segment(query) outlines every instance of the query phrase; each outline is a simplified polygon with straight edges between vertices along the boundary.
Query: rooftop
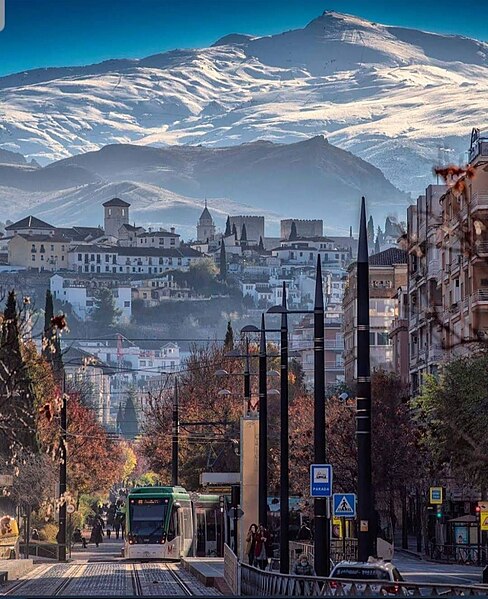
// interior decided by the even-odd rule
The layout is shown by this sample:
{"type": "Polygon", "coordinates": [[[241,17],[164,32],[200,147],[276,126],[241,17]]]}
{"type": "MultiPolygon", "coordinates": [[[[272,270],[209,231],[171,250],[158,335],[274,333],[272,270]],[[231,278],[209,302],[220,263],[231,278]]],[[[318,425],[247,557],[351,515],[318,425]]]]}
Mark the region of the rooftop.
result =
{"type": "Polygon", "coordinates": [[[5,230],[10,231],[10,230],[27,229],[56,229],[52,225],[35,217],[30,215],[12,224],[5,227],[5,230]]]}
{"type": "Polygon", "coordinates": [[[369,266],[392,266],[396,264],[407,264],[407,253],[405,250],[397,248],[389,248],[385,250],[376,254],[371,255],[369,258],[369,266]]]}
{"type": "Polygon", "coordinates": [[[105,207],[130,207],[130,204],[124,201],[119,198],[114,198],[110,200],[109,200],[102,205],[105,207]]]}

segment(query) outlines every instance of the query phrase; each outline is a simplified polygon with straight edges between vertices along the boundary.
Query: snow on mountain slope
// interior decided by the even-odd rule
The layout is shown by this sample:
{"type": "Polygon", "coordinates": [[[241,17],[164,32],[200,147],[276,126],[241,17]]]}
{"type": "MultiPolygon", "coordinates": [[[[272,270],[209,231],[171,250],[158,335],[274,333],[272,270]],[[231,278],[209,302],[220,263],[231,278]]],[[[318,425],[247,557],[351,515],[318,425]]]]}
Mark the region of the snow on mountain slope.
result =
{"type": "Polygon", "coordinates": [[[0,148],[18,152],[43,163],[99,148],[110,143],[133,143],[141,145],[196,144],[220,146],[264,139],[289,142],[325,134],[331,142],[367,160],[382,170],[397,187],[415,192],[431,181],[431,167],[438,159],[438,146],[444,147],[454,161],[465,151],[471,127],[488,127],[486,100],[488,93],[488,44],[459,36],[446,36],[372,23],[356,17],[326,12],[303,28],[263,38],[230,33],[208,49],[178,50],[137,60],[113,60],[89,66],[37,70],[0,78],[0,148]]]}

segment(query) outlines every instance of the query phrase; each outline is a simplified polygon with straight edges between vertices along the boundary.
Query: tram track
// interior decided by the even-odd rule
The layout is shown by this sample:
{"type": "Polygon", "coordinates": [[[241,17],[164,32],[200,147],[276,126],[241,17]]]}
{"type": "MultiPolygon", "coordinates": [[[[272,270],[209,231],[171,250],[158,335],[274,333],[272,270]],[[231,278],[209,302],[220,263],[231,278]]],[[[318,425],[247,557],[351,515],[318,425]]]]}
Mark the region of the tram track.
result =
{"type": "Polygon", "coordinates": [[[183,592],[185,596],[192,596],[193,594],[189,587],[171,566],[170,564],[165,564],[165,568],[170,574],[170,575],[178,585],[179,587],[183,592]]]}
{"type": "Polygon", "coordinates": [[[143,592],[142,585],[137,567],[138,564],[134,563],[135,564],[132,564],[131,574],[132,586],[134,594],[134,596],[143,596],[143,592]]]}
{"type": "MultiPolygon", "coordinates": [[[[20,581],[7,590],[3,595],[6,596],[42,596],[45,594],[37,588],[33,588],[32,593],[29,590],[29,586],[35,586],[38,581],[43,580],[43,574],[47,573],[54,569],[55,565],[50,568],[48,567],[39,572],[37,572],[35,577],[20,581]]],[[[62,577],[61,582],[53,589],[47,589],[46,596],[59,596],[68,588],[76,574],[80,572],[83,566],[81,565],[74,565],[66,571],[66,575],[62,577]]]]}

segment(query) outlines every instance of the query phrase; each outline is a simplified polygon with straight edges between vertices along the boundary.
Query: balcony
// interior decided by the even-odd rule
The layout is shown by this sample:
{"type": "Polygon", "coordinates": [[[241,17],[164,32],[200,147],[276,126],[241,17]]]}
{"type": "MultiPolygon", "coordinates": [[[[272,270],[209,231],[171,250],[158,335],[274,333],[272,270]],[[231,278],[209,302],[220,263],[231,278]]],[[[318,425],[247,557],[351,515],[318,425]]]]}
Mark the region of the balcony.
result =
{"type": "Polygon", "coordinates": [[[481,257],[487,257],[488,255],[488,241],[482,240],[480,240],[475,242],[475,255],[481,257]]]}
{"type": "Polygon", "coordinates": [[[474,307],[475,305],[484,304],[488,304],[488,289],[479,289],[479,290],[472,294],[471,298],[472,306],[474,307]]]}
{"type": "MultiPolygon", "coordinates": [[[[344,341],[340,342],[333,340],[327,340],[326,338],[325,343],[325,349],[339,350],[343,350],[344,348],[344,341]]],[[[308,344],[313,343],[313,339],[310,343],[308,344]]]]}
{"type": "Polygon", "coordinates": [[[488,210],[488,193],[473,192],[471,199],[471,212],[475,212],[477,210],[488,210]]]}
{"type": "Polygon", "coordinates": [[[450,307],[449,310],[449,312],[453,315],[455,315],[459,313],[461,308],[461,302],[459,301],[457,302],[453,302],[450,307]]]}
{"type": "Polygon", "coordinates": [[[427,276],[430,280],[432,278],[439,279],[440,264],[439,260],[432,260],[428,262],[427,276]]]}

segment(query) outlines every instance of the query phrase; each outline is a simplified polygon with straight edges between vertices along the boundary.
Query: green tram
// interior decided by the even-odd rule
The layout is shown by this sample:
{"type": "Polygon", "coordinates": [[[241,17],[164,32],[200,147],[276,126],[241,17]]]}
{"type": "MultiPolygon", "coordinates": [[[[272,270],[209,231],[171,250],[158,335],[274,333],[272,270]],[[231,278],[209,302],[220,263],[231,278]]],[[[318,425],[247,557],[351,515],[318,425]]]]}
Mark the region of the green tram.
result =
{"type": "Polygon", "coordinates": [[[182,487],[153,487],[138,487],[130,491],[126,503],[126,530],[124,552],[124,557],[130,559],[152,559],[177,560],[185,556],[222,556],[224,543],[226,537],[227,519],[224,512],[224,505],[219,495],[202,495],[195,493],[189,493],[182,487]]]}

